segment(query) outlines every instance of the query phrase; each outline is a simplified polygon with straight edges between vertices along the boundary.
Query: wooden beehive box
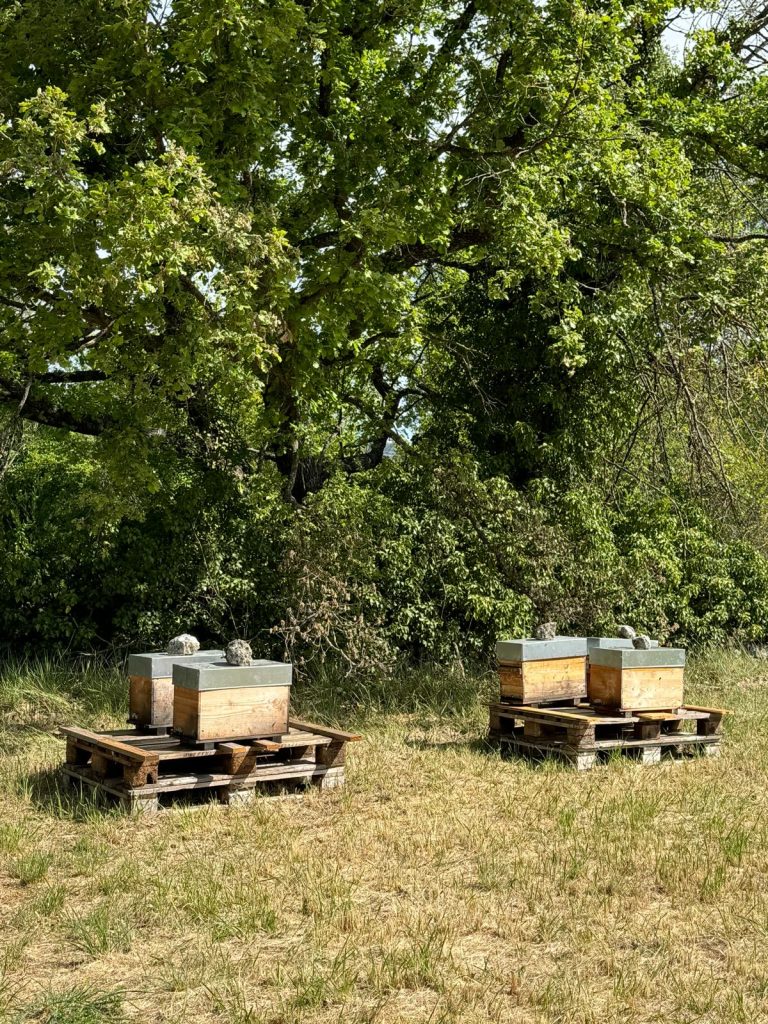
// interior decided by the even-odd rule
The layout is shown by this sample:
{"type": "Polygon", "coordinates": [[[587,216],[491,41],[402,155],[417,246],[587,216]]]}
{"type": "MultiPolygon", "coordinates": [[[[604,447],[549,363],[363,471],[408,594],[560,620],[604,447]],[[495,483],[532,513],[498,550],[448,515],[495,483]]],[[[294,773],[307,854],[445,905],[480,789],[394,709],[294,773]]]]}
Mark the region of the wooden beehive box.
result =
{"type": "Polygon", "coordinates": [[[668,710],[680,707],[683,702],[683,681],[686,653],[684,649],[670,648],[659,648],[644,650],[610,647],[593,647],[589,654],[589,700],[597,705],[622,710],[668,710]]]}
{"type": "Polygon", "coordinates": [[[141,728],[170,728],[173,720],[173,692],[172,673],[174,664],[189,664],[219,661],[224,657],[222,650],[208,650],[189,655],[170,655],[164,652],[147,653],[130,655],[128,663],[129,684],[129,720],[141,728]]]}
{"type": "MultiPolygon", "coordinates": [[[[591,660],[589,656],[594,648],[634,649],[632,640],[618,637],[587,637],[588,660],[587,663],[587,692],[590,692],[589,686],[590,682],[591,664],[591,660]]],[[[651,640],[652,647],[656,648],[660,645],[657,640],[651,640]]]]}
{"type": "Polygon", "coordinates": [[[185,737],[202,742],[281,736],[287,732],[292,671],[291,664],[265,660],[255,660],[246,666],[233,666],[223,662],[199,665],[175,665],[173,671],[173,730],[185,737]]]}
{"type": "Polygon", "coordinates": [[[495,645],[500,677],[501,701],[524,704],[533,703],[545,703],[586,697],[587,643],[585,638],[571,637],[557,637],[551,640],[536,640],[532,639],[500,641],[495,645]]]}

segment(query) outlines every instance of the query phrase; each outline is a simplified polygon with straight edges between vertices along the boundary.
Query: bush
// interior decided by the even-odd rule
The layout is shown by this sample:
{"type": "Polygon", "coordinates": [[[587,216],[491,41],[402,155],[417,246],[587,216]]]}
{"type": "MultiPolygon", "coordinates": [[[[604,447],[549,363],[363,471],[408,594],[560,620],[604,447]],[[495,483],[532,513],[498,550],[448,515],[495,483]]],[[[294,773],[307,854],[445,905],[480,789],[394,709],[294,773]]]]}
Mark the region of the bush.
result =
{"type": "Polygon", "coordinates": [[[537,621],[555,619],[562,631],[583,634],[610,632],[620,620],[675,643],[760,642],[768,636],[768,562],[746,539],[733,539],[690,498],[631,490],[609,505],[596,487],[565,490],[543,479],[520,491],[500,476],[482,480],[473,461],[459,456],[386,459],[376,470],[350,478],[340,472],[299,508],[283,502],[276,477],[234,480],[213,470],[195,475],[166,467],[163,487],[142,492],[109,488],[84,442],[74,441],[66,461],[39,446],[27,451],[7,473],[0,499],[0,631],[16,648],[28,644],[89,648],[112,644],[153,647],[185,628],[207,643],[221,643],[237,635],[250,638],[262,654],[286,654],[306,672],[331,664],[345,675],[390,672],[402,661],[447,663],[490,656],[497,636],[528,635],[537,621]]]}

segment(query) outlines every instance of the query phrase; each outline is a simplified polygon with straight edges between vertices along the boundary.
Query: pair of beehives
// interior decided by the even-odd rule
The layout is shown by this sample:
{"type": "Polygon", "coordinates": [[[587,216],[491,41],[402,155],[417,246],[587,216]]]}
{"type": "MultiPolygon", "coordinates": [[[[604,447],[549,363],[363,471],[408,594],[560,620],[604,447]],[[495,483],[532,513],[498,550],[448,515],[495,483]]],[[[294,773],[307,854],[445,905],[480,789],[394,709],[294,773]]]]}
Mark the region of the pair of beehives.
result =
{"type": "Polygon", "coordinates": [[[288,732],[288,726],[292,665],[258,658],[245,665],[229,665],[220,650],[210,650],[184,656],[155,653],[131,655],[128,667],[130,680],[129,717],[137,728],[160,733],[171,731],[196,742],[213,743],[248,737],[264,737],[279,736],[288,732]]]}
{"type": "Polygon", "coordinates": [[[502,700],[523,704],[541,704],[585,700],[596,706],[624,711],[639,710],[647,711],[675,709],[683,704],[685,653],[684,649],[654,647],[649,650],[635,649],[631,640],[593,637],[556,637],[550,640],[525,639],[502,641],[496,645],[502,700]]]}

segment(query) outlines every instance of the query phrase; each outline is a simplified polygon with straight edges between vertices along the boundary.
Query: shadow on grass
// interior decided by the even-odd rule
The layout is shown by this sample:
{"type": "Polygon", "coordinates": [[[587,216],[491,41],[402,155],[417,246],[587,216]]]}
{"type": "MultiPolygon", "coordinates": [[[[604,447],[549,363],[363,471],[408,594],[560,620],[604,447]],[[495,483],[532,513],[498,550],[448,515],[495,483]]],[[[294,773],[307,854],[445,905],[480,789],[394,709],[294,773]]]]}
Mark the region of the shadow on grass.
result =
{"type": "Polygon", "coordinates": [[[451,750],[486,754],[494,752],[498,753],[498,745],[495,745],[485,737],[469,736],[461,739],[431,740],[420,738],[405,738],[405,745],[412,748],[425,751],[432,750],[446,751],[451,750]]]}
{"type": "Polygon", "coordinates": [[[108,802],[89,787],[65,775],[60,767],[50,767],[30,774],[19,785],[20,793],[27,798],[36,809],[54,818],[81,821],[85,821],[112,816],[119,810],[117,806],[108,802]]]}

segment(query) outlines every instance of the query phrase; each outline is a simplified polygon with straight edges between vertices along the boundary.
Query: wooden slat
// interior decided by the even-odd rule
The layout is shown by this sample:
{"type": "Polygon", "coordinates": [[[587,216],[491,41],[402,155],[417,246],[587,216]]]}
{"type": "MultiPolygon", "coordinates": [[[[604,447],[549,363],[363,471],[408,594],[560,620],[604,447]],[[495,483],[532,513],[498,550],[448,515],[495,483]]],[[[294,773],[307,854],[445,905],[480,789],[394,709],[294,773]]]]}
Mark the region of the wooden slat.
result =
{"type": "Polygon", "coordinates": [[[190,758],[208,757],[215,756],[218,750],[214,749],[208,749],[197,747],[178,747],[174,749],[158,751],[159,759],[164,762],[171,760],[182,760],[190,758]]]}
{"type": "MultiPolygon", "coordinates": [[[[149,784],[141,787],[140,791],[142,795],[149,795],[188,789],[212,788],[229,785],[233,782],[251,787],[262,781],[279,781],[285,779],[319,776],[332,769],[316,765],[314,761],[299,760],[282,764],[266,765],[257,769],[241,780],[227,773],[203,773],[163,776],[158,783],[149,784]]],[[[76,778],[81,778],[119,796],[132,788],[118,781],[93,779],[72,766],[64,766],[65,773],[76,778]]]]}
{"type": "Polygon", "coordinates": [[[354,742],[363,740],[362,735],[349,733],[319,725],[289,718],[289,726],[293,728],[346,742],[354,742]]]}
{"type": "Polygon", "coordinates": [[[108,754],[111,760],[122,764],[137,765],[148,765],[157,764],[159,759],[157,752],[138,749],[123,742],[76,727],[64,727],[61,731],[62,735],[74,741],[79,747],[87,749],[92,752],[108,754]]]}
{"type": "MultiPolygon", "coordinates": [[[[622,750],[627,749],[640,749],[650,747],[680,747],[685,746],[698,747],[718,744],[721,740],[721,736],[699,736],[693,733],[681,733],[672,735],[663,735],[649,739],[610,739],[596,740],[579,748],[580,752],[622,750]]],[[[523,747],[535,748],[543,753],[559,751],[568,747],[565,740],[548,738],[530,739],[523,737],[503,735],[498,738],[501,743],[523,747]]]]}
{"type": "Polygon", "coordinates": [[[572,722],[594,725],[609,724],[633,724],[636,720],[634,716],[624,716],[604,715],[597,713],[586,714],[582,712],[547,708],[535,708],[527,706],[513,706],[504,704],[494,703],[490,707],[502,717],[536,720],[540,719],[548,723],[552,722],[561,721],[565,724],[572,722]]]}
{"type": "Polygon", "coordinates": [[[663,721],[678,721],[682,720],[680,715],[674,712],[652,711],[636,711],[633,713],[636,718],[646,722],[663,721]]]}
{"type": "Polygon", "coordinates": [[[281,737],[281,745],[283,749],[287,749],[306,746],[318,746],[331,744],[332,740],[329,736],[300,731],[293,731],[281,737]]]}
{"type": "Polygon", "coordinates": [[[683,710],[707,713],[713,715],[725,716],[733,713],[729,710],[725,709],[688,705],[683,705],[683,710]]]}
{"type": "Polygon", "coordinates": [[[282,749],[282,743],[263,739],[257,739],[252,742],[250,746],[252,750],[260,751],[266,753],[278,751],[282,749]]]}

